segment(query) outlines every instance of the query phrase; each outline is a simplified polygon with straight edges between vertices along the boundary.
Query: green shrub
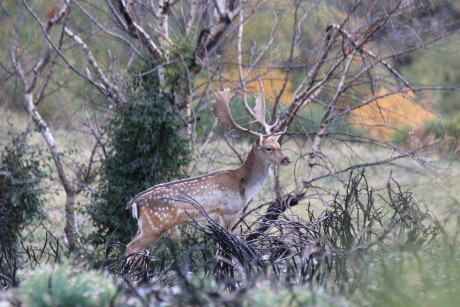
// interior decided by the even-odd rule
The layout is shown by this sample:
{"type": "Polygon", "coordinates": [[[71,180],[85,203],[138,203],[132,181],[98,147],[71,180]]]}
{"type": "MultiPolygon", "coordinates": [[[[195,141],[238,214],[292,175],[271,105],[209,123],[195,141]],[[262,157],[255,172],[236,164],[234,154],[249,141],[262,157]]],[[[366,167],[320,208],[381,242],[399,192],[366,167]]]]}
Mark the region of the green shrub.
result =
{"type": "Polygon", "coordinates": [[[265,285],[265,287],[254,292],[243,305],[248,306],[324,306],[328,304],[322,304],[322,301],[314,297],[309,289],[293,288],[295,289],[271,289],[265,285]]]}
{"type": "Polygon", "coordinates": [[[125,210],[126,203],[138,193],[156,184],[183,177],[182,168],[189,163],[190,149],[187,139],[182,135],[183,123],[180,116],[173,110],[171,98],[164,94],[156,91],[157,80],[150,76],[136,79],[134,86],[137,93],[129,102],[124,104],[117,109],[107,129],[110,141],[110,146],[103,167],[96,202],[88,209],[97,230],[89,236],[93,243],[100,244],[107,241],[113,240],[125,243],[134,236],[137,230],[137,224],[130,211],[125,210]]]}
{"type": "Polygon", "coordinates": [[[0,227],[1,239],[7,238],[13,242],[17,241],[21,230],[28,225],[37,217],[44,217],[42,202],[43,191],[41,189],[40,184],[43,179],[47,177],[40,164],[41,157],[40,151],[28,145],[26,141],[26,134],[19,134],[9,133],[7,143],[1,152],[0,161],[0,227]]]}
{"type": "Polygon", "coordinates": [[[109,306],[112,302],[115,296],[117,288],[112,279],[108,276],[95,271],[84,271],[73,274],[71,268],[67,266],[58,266],[54,268],[47,266],[47,267],[36,269],[28,275],[22,283],[19,292],[23,295],[25,303],[30,306],[109,306]]]}
{"type": "Polygon", "coordinates": [[[19,134],[10,131],[4,141],[3,147],[0,152],[0,270],[0,289],[12,287],[17,285],[16,270],[18,264],[17,247],[18,243],[21,237],[21,232],[25,227],[29,225],[37,218],[45,218],[46,216],[43,210],[43,197],[44,192],[41,186],[42,180],[48,177],[43,170],[42,166],[39,161],[42,159],[40,150],[27,144],[27,133],[19,134]]]}

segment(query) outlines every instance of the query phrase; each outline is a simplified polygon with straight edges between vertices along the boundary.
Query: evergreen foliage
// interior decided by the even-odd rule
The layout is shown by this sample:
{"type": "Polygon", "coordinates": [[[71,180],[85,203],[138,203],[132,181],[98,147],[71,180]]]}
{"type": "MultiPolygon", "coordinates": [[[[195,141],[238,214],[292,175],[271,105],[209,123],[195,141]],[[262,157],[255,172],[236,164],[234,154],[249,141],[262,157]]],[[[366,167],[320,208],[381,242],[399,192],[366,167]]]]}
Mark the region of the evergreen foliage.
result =
{"type": "Polygon", "coordinates": [[[48,176],[43,172],[40,162],[44,159],[40,155],[40,151],[29,146],[26,142],[26,134],[17,135],[13,133],[9,133],[9,140],[1,152],[0,169],[0,234],[0,242],[5,243],[6,240],[11,243],[17,243],[20,235],[20,231],[26,226],[31,224],[35,217],[43,218],[45,215],[43,211],[42,197],[43,191],[40,186],[40,182],[48,176]]]}
{"type": "Polygon", "coordinates": [[[26,139],[27,133],[18,135],[10,132],[5,140],[7,140],[5,146],[0,152],[0,270],[0,289],[4,289],[16,286],[18,282],[16,275],[18,266],[18,244],[21,238],[21,232],[25,227],[29,225],[37,218],[43,218],[46,216],[43,210],[43,201],[42,196],[44,191],[41,189],[42,180],[47,178],[39,161],[44,159],[40,155],[41,151],[31,147],[27,144],[26,139]]]}
{"type": "Polygon", "coordinates": [[[156,184],[183,177],[182,169],[189,161],[190,150],[188,142],[182,134],[183,123],[179,114],[175,112],[172,106],[172,98],[157,90],[159,86],[156,78],[151,76],[136,78],[131,102],[126,103],[117,109],[108,127],[108,132],[111,146],[108,152],[108,156],[103,163],[97,201],[89,210],[93,220],[96,230],[89,238],[96,244],[114,240],[126,243],[134,236],[137,230],[137,224],[130,211],[125,210],[126,203],[138,193],[156,184]]]}

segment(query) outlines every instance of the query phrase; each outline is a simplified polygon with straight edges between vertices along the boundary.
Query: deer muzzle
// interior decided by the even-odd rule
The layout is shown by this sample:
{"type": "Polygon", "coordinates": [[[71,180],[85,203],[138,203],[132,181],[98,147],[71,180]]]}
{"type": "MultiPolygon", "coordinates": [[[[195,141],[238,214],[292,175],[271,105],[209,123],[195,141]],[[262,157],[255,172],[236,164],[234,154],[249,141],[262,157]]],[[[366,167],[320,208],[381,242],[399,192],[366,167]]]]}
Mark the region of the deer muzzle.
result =
{"type": "Polygon", "coordinates": [[[290,164],[291,162],[290,158],[286,156],[287,157],[284,157],[281,161],[281,165],[286,166],[290,164]]]}

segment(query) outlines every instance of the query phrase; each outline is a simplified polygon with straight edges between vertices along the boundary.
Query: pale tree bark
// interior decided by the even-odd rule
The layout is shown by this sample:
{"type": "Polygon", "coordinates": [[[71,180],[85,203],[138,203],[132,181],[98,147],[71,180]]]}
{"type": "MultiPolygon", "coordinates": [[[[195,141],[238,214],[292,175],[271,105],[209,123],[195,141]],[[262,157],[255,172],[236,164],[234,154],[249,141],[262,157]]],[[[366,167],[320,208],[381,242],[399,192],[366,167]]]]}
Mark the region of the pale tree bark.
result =
{"type": "MultiPolygon", "coordinates": [[[[168,12],[168,8],[170,4],[170,0],[163,0],[158,2],[158,9],[156,15],[158,22],[158,26],[157,31],[159,38],[160,44],[162,48],[163,52],[163,57],[165,61],[169,61],[170,57],[169,47],[170,49],[169,25],[168,21],[169,17],[168,12]]],[[[165,88],[166,84],[166,79],[164,69],[163,67],[159,67],[158,72],[161,87],[165,88]]],[[[169,93],[169,89],[165,89],[166,92],[169,93]]]]}
{"type": "MultiPolygon", "coordinates": [[[[135,8],[128,9],[124,1],[118,0],[117,4],[119,12],[113,11],[120,21],[126,31],[134,38],[138,39],[140,43],[146,47],[150,54],[153,60],[158,61],[158,74],[161,86],[165,93],[173,97],[175,106],[178,110],[182,110],[184,115],[186,127],[186,132],[189,136],[192,132],[191,125],[195,119],[193,115],[190,103],[193,95],[193,79],[200,72],[207,61],[209,54],[219,41],[232,22],[238,15],[245,2],[241,1],[237,6],[235,0],[209,2],[205,5],[214,6],[214,12],[213,23],[207,26],[201,30],[196,43],[196,47],[192,56],[189,64],[182,59],[184,67],[187,72],[187,78],[183,85],[172,93],[170,88],[166,88],[166,77],[163,63],[167,63],[170,59],[169,47],[174,43],[169,33],[169,16],[172,7],[175,1],[162,0],[152,7],[156,19],[155,36],[149,35],[135,20],[133,11],[135,8]]],[[[185,28],[185,34],[190,36],[193,27],[193,23],[197,21],[196,16],[198,12],[199,1],[192,1],[190,9],[190,13],[187,17],[185,28]]]]}
{"type": "Polygon", "coordinates": [[[185,29],[185,33],[186,35],[190,35],[194,24],[196,19],[196,13],[198,9],[199,0],[192,0],[190,4],[190,7],[188,7],[190,13],[189,14],[187,20],[185,29]]]}
{"type": "MultiPolygon", "coordinates": [[[[59,179],[66,193],[65,213],[65,225],[64,230],[70,251],[76,248],[78,236],[78,232],[76,228],[75,203],[76,189],[68,178],[66,171],[55,142],[54,138],[47,125],[35,107],[34,92],[36,89],[37,79],[40,77],[43,70],[49,62],[51,52],[49,43],[45,39],[44,44],[44,50],[41,58],[37,61],[33,70],[32,77],[28,79],[24,71],[20,62],[16,57],[16,43],[11,53],[12,62],[17,73],[24,87],[24,99],[25,107],[29,115],[41,133],[46,143],[53,158],[55,164],[59,179]]],[[[69,6],[66,4],[61,9],[56,16],[49,20],[44,29],[45,35],[49,36],[51,29],[65,17],[69,10],[69,6]]]]}
{"type": "Polygon", "coordinates": [[[86,67],[86,76],[87,80],[94,84],[97,89],[106,97],[110,100],[116,103],[123,103],[125,100],[123,91],[106,76],[95,59],[91,51],[85,42],[77,35],[73,32],[66,26],[64,28],[64,33],[72,39],[82,48],[85,53],[87,57],[88,62],[90,66],[96,74],[97,78],[95,79],[91,74],[90,70],[86,67]]]}
{"type": "Polygon", "coordinates": [[[50,35],[53,28],[58,24],[64,20],[69,12],[69,6],[66,2],[55,15],[50,18],[46,25],[39,21],[38,18],[25,1],[21,2],[39,23],[43,31],[44,36],[43,51],[33,67],[30,71],[25,71],[21,63],[21,59],[16,56],[17,52],[17,43],[19,32],[16,32],[16,38],[11,53],[11,60],[13,67],[23,86],[24,90],[24,105],[30,117],[40,132],[49,150],[54,162],[60,183],[64,189],[66,197],[65,206],[65,218],[64,235],[66,243],[70,251],[74,251],[78,244],[79,235],[78,231],[76,215],[76,198],[81,191],[83,183],[87,184],[94,179],[96,175],[91,168],[93,156],[91,158],[86,174],[77,178],[70,179],[54,137],[47,124],[37,110],[36,106],[45,88],[39,88],[37,84],[40,78],[44,77],[47,80],[40,80],[46,85],[50,77],[51,66],[48,69],[48,73],[43,72],[50,64],[51,52],[53,47],[50,40],[50,35]],[[37,93],[38,98],[34,94],[37,93]]]}
{"type": "MultiPolygon", "coordinates": [[[[134,19],[132,13],[132,5],[129,5],[129,9],[122,0],[117,0],[118,10],[113,10],[113,12],[128,34],[137,39],[146,47],[150,54],[155,60],[163,56],[163,52],[157,44],[147,32],[144,28],[139,25],[134,19]],[[118,11],[120,12],[118,15],[118,11]]],[[[109,5],[112,5],[111,1],[109,0],[109,5]]]]}

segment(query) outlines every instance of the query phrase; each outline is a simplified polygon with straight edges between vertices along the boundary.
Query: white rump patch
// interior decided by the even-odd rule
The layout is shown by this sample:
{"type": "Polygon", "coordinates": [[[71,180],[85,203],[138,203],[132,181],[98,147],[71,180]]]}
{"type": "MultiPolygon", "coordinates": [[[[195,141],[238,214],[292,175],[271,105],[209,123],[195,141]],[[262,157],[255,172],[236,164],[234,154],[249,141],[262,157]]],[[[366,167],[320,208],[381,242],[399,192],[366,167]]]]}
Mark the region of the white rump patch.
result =
{"type": "Polygon", "coordinates": [[[132,215],[136,220],[140,219],[138,217],[138,212],[137,203],[133,203],[131,208],[132,210],[132,215]]]}
{"type": "Polygon", "coordinates": [[[139,234],[142,234],[142,220],[140,219],[136,220],[138,221],[138,230],[139,234]]]}

